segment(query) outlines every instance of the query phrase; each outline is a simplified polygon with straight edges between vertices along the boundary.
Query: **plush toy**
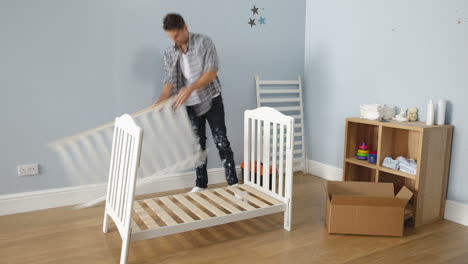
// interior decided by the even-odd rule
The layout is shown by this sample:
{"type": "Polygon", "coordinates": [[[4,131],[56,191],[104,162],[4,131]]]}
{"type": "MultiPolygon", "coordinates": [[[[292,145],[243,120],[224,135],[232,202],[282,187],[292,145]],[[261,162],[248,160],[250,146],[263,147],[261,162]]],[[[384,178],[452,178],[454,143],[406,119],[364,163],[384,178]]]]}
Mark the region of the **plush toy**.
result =
{"type": "Polygon", "coordinates": [[[398,115],[394,118],[392,119],[400,122],[404,122],[408,121],[407,112],[408,111],[407,108],[402,108],[399,115],[398,115]]]}
{"type": "Polygon", "coordinates": [[[409,121],[413,122],[418,120],[418,108],[414,107],[409,109],[408,118],[409,121]]]}

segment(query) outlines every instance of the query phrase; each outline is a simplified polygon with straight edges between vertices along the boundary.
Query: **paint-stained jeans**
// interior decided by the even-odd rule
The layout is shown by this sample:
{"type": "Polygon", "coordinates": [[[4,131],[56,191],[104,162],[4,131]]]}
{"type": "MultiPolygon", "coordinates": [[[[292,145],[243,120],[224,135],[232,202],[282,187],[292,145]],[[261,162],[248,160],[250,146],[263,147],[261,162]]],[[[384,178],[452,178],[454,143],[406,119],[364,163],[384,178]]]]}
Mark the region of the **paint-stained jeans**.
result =
{"type": "MultiPolygon", "coordinates": [[[[225,117],[223,101],[221,94],[213,99],[211,109],[205,114],[201,116],[197,116],[192,106],[187,106],[188,114],[192,124],[192,126],[196,134],[199,138],[199,143],[204,151],[206,148],[206,121],[208,121],[212,134],[214,142],[219,152],[220,157],[225,169],[225,174],[228,185],[232,185],[238,183],[235,166],[233,153],[227,135],[225,123],[225,117]]],[[[207,161],[206,159],[202,166],[196,167],[196,187],[207,188],[208,180],[207,169],[206,165],[207,161]]]]}

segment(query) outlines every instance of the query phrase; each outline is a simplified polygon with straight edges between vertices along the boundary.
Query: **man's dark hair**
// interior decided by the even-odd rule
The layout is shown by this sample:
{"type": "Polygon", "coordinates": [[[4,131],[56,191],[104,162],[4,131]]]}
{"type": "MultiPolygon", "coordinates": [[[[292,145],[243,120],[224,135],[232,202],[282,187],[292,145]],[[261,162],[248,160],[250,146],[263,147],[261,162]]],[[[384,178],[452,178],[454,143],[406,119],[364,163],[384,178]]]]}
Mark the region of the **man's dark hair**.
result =
{"type": "Polygon", "coordinates": [[[179,29],[179,30],[184,28],[185,24],[185,22],[182,16],[178,14],[174,13],[171,13],[166,15],[163,21],[163,28],[165,31],[170,30],[179,29]]]}

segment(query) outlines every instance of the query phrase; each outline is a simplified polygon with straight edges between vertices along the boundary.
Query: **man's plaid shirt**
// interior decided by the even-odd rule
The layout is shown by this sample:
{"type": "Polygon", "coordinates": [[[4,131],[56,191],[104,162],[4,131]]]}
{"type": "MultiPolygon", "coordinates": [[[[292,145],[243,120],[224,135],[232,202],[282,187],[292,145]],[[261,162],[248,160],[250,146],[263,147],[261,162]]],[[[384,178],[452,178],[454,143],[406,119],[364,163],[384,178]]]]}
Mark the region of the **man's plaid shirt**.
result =
{"type": "MultiPolygon", "coordinates": [[[[187,47],[187,52],[194,52],[198,55],[199,61],[195,66],[201,68],[203,73],[213,70],[218,71],[219,65],[218,58],[215,46],[213,42],[209,37],[199,34],[190,32],[187,47]]],[[[163,80],[164,84],[170,83],[172,86],[172,95],[177,94],[179,90],[185,86],[179,60],[182,50],[174,45],[172,45],[164,51],[164,76],[163,80]]],[[[192,106],[199,117],[211,109],[213,95],[214,96],[221,93],[221,85],[217,76],[208,86],[196,90],[202,103],[192,106]]]]}

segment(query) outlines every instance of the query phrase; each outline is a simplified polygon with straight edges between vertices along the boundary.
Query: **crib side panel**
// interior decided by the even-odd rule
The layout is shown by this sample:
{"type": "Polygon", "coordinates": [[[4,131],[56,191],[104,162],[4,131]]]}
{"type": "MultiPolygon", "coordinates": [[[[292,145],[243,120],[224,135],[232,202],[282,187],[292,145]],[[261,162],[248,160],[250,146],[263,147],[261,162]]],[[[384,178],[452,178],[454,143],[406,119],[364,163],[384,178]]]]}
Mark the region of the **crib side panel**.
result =
{"type": "Polygon", "coordinates": [[[246,110],[244,120],[244,170],[243,174],[244,182],[284,202],[291,198],[292,179],[293,137],[293,118],[282,114],[273,108],[265,107],[261,107],[254,110],[246,110]]]}
{"type": "Polygon", "coordinates": [[[132,118],[128,114],[116,119],[112,146],[108,186],[105,211],[112,218],[123,238],[127,237],[130,232],[131,220],[137,172],[140,157],[142,140],[142,129],[135,124],[132,118]]]}

